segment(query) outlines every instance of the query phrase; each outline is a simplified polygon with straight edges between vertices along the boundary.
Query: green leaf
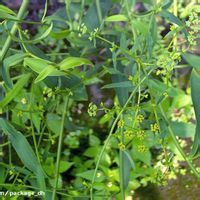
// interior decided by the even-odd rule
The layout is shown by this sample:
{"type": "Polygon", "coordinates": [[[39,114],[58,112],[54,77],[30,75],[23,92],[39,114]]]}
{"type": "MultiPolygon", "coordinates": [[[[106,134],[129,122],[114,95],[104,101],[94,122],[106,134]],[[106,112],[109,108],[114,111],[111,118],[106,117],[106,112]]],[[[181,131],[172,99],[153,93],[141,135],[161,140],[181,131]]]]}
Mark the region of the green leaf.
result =
{"type": "Polygon", "coordinates": [[[44,179],[45,175],[42,168],[35,155],[30,145],[24,136],[23,134],[18,131],[7,121],[1,118],[0,119],[0,129],[7,135],[8,135],[10,141],[13,147],[14,148],[25,167],[26,167],[36,175],[39,186],[43,189],[45,189],[45,181],[44,179]]]}
{"type": "Polygon", "coordinates": [[[171,127],[175,134],[177,136],[185,138],[189,137],[194,138],[195,132],[195,126],[196,125],[182,122],[171,122],[170,125],[171,123],[171,127]]]}
{"type": "Polygon", "coordinates": [[[183,58],[185,59],[187,63],[191,65],[193,67],[194,67],[197,72],[200,72],[200,56],[195,55],[187,53],[188,54],[183,54],[183,58]]]}
{"type": "MultiPolygon", "coordinates": [[[[123,106],[126,102],[128,98],[129,94],[129,92],[133,89],[133,85],[131,88],[130,86],[131,82],[129,83],[128,83],[124,84],[127,86],[128,86],[129,85],[129,86],[129,87],[120,87],[119,86],[118,83],[127,82],[125,81],[129,82],[127,81],[127,77],[126,79],[123,75],[121,75],[115,74],[117,75],[112,75],[112,80],[113,84],[117,84],[118,87],[116,87],[114,88],[117,96],[119,100],[121,106],[123,106]],[[129,84],[128,85],[126,85],[127,84],[129,84]]],[[[124,69],[121,67],[123,66],[118,63],[117,67],[119,71],[119,68],[124,69]]]]}
{"type": "Polygon", "coordinates": [[[93,147],[95,146],[87,148],[85,152],[84,151],[84,156],[86,156],[92,158],[96,158],[98,155],[100,151],[99,147],[93,147]]]}
{"type": "Polygon", "coordinates": [[[48,67],[48,66],[50,63],[46,60],[41,59],[37,58],[25,58],[24,61],[24,65],[29,67],[35,72],[39,74],[40,73],[44,70],[44,68],[48,67]]]}
{"type": "Polygon", "coordinates": [[[178,18],[173,14],[166,10],[163,10],[160,14],[161,16],[173,23],[177,24],[179,26],[183,27],[183,30],[182,30],[186,37],[188,36],[188,34],[186,28],[184,28],[184,23],[178,18]]]}
{"type": "Polygon", "coordinates": [[[15,16],[16,15],[15,12],[12,11],[12,10],[5,6],[1,5],[0,6],[0,14],[1,12],[0,16],[3,12],[4,13],[10,14],[15,16]]]}
{"type": "Polygon", "coordinates": [[[51,32],[50,35],[52,38],[57,39],[63,39],[67,37],[70,33],[70,31],[68,30],[62,30],[58,32],[51,32]]]}
{"type": "Polygon", "coordinates": [[[123,154],[121,155],[123,160],[123,169],[122,167],[123,173],[122,171],[123,175],[124,181],[124,186],[123,186],[125,190],[127,188],[130,178],[131,168],[134,169],[135,169],[135,165],[128,151],[122,151],[121,153],[123,154]]]}
{"type": "Polygon", "coordinates": [[[166,10],[163,10],[160,14],[161,16],[173,23],[178,24],[176,25],[183,26],[184,25],[182,21],[173,14],[166,10]]]}
{"type": "Polygon", "coordinates": [[[118,88],[133,88],[133,84],[129,81],[123,81],[121,82],[114,83],[108,84],[103,86],[102,89],[118,88]]]}
{"type": "Polygon", "coordinates": [[[135,164],[129,152],[127,150],[123,152],[126,154],[127,159],[128,159],[130,164],[133,170],[134,168],[135,170],[135,164]]]}
{"type": "Polygon", "coordinates": [[[51,32],[53,27],[53,23],[51,23],[49,27],[46,29],[48,30],[46,30],[34,39],[32,40],[26,40],[17,38],[14,34],[13,36],[7,29],[8,33],[12,39],[13,40],[17,42],[25,43],[34,44],[40,42],[41,42],[41,40],[45,39],[51,32]]]}
{"type": "MultiPolygon", "coordinates": [[[[100,22],[97,14],[97,10],[96,1],[92,1],[92,3],[88,10],[87,11],[83,19],[83,23],[85,24],[89,31],[93,31],[96,28],[100,27],[101,23],[100,22]]],[[[101,0],[100,3],[100,7],[102,15],[103,18],[107,16],[108,11],[109,11],[112,5],[112,0],[101,0]]]]}
{"type": "Polygon", "coordinates": [[[162,8],[164,9],[168,9],[171,5],[173,2],[173,0],[165,0],[163,5],[162,8]]]}
{"type": "Polygon", "coordinates": [[[14,16],[7,13],[1,12],[0,10],[0,19],[5,20],[12,20],[17,21],[18,20],[16,16],[15,18],[14,16]]]}
{"type": "Polygon", "coordinates": [[[149,166],[151,165],[151,154],[149,150],[148,150],[144,152],[139,152],[136,146],[134,149],[133,147],[132,153],[132,157],[135,159],[137,159],[143,162],[149,166]]]}
{"type": "Polygon", "coordinates": [[[65,59],[59,64],[61,70],[67,70],[78,66],[85,65],[89,65],[93,66],[93,63],[89,60],[85,58],[75,57],[69,57],[65,59]]]}
{"type": "MultiPolygon", "coordinates": [[[[6,169],[2,166],[0,164],[0,184],[3,184],[5,180],[6,176],[6,169]]],[[[0,188],[1,190],[1,186],[0,188]]]]}
{"type": "Polygon", "coordinates": [[[59,169],[59,173],[62,173],[68,170],[74,163],[72,162],[65,161],[61,160],[60,163],[59,169]]]}
{"type": "Polygon", "coordinates": [[[7,92],[5,97],[0,103],[0,109],[1,109],[13,100],[19,93],[24,86],[26,84],[27,84],[28,81],[30,77],[30,74],[26,74],[22,76],[14,86],[12,89],[7,92]]]}
{"type": "Polygon", "coordinates": [[[11,67],[16,65],[23,61],[23,59],[28,55],[23,53],[17,53],[19,54],[15,54],[4,59],[2,69],[2,77],[6,84],[11,88],[13,85],[12,80],[11,80],[9,71],[11,67]]]}
{"type": "Polygon", "coordinates": [[[90,135],[89,138],[89,142],[90,146],[95,146],[97,148],[98,145],[100,145],[100,140],[97,136],[93,135],[90,135]]]}
{"type": "Polygon", "coordinates": [[[0,6],[0,19],[4,19],[3,20],[5,19],[18,20],[16,16],[15,12],[12,11],[12,10],[5,6],[1,5],[0,6]]]}
{"type": "Polygon", "coordinates": [[[48,76],[58,76],[63,75],[63,72],[61,72],[54,67],[55,66],[49,65],[41,71],[35,80],[35,83],[37,83],[43,80],[48,76]]]}
{"type": "Polygon", "coordinates": [[[48,57],[40,48],[33,44],[29,44],[25,43],[23,45],[30,54],[34,55],[39,58],[43,59],[48,60],[48,57]]]}
{"type": "Polygon", "coordinates": [[[38,133],[40,132],[40,127],[42,120],[40,113],[34,112],[36,113],[32,113],[32,120],[35,127],[38,133]]]}
{"type": "Polygon", "coordinates": [[[191,92],[193,104],[195,112],[196,120],[196,131],[195,135],[194,142],[191,154],[193,155],[191,156],[195,156],[196,154],[200,154],[200,75],[194,70],[193,69],[191,76],[191,92]]]}
{"type": "Polygon", "coordinates": [[[107,17],[105,21],[110,22],[115,22],[124,21],[128,21],[128,19],[125,15],[119,14],[115,15],[114,15],[107,17]]]}
{"type": "Polygon", "coordinates": [[[48,113],[47,116],[47,125],[50,130],[57,135],[59,135],[61,124],[61,117],[53,113],[48,113]]]}
{"type": "Polygon", "coordinates": [[[145,34],[149,33],[148,23],[144,21],[142,21],[138,19],[136,20],[135,20],[132,22],[133,24],[134,29],[136,30],[138,34],[145,34]]]}
{"type": "MultiPolygon", "coordinates": [[[[90,170],[80,173],[79,172],[76,176],[83,178],[87,180],[92,181],[94,172],[94,170],[90,170]]],[[[95,182],[101,182],[106,178],[102,175],[100,176],[99,176],[95,178],[95,182]]],[[[96,173],[101,173],[101,174],[103,173],[99,171],[96,173]]]]}

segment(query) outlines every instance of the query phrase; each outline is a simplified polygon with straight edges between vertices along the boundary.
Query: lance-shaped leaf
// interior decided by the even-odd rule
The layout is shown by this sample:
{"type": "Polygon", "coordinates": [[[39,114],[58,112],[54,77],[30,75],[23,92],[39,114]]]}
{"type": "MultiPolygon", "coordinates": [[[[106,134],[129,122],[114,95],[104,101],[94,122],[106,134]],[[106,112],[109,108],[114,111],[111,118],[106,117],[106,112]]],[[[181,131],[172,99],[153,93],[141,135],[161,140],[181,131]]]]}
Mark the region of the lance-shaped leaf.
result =
{"type": "Polygon", "coordinates": [[[12,81],[10,77],[10,73],[9,71],[11,67],[16,65],[23,61],[23,60],[26,56],[28,54],[21,53],[20,53],[7,57],[8,58],[4,59],[2,69],[2,77],[8,87],[9,85],[10,89],[13,85],[12,81]]]}
{"type": "Polygon", "coordinates": [[[5,6],[1,5],[0,6],[0,19],[8,19],[17,20],[17,18],[15,12],[12,11],[12,10],[5,6]]]}
{"type": "Polygon", "coordinates": [[[27,168],[31,171],[36,175],[38,184],[42,190],[43,188],[44,192],[46,187],[45,184],[45,175],[42,168],[35,155],[35,154],[30,145],[26,139],[23,134],[18,131],[7,121],[1,118],[0,119],[0,129],[8,136],[11,143],[13,147],[17,153],[20,159],[26,168],[27,168]]]}
{"type": "Polygon", "coordinates": [[[47,60],[36,58],[25,58],[24,61],[24,65],[30,67],[34,72],[38,73],[38,74],[42,72],[42,70],[43,70],[50,64],[47,60]]]}
{"type": "Polygon", "coordinates": [[[125,15],[119,14],[115,15],[114,15],[107,17],[105,21],[110,22],[115,22],[124,21],[128,21],[128,19],[125,15]]]}
{"type": "Polygon", "coordinates": [[[45,79],[46,77],[51,76],[61,76],[66,75],[66,73],[61,71],[60,70],[56,68],[56,64],[43,59],[37,58],[25,58],[24,61],[24,65],[29,67],[35,72],[39,74],[35,81],[35,83],[39,82],[45,79]]]}
{"type": "Polygon", "coordinates": [[[53,26],[52,22],[49,27],[42,33],[35,38],[36,39],[30,40],[20,39],[15,36],[16,35],[11,34],[7,28],[7,31],[8,33],[12,39],[13,40],[20,43],[26,43],[33,44],[38,43],[45,38],[51,33],[53,26]]]}
{"type": "Polygon", "coordinates": [[[193,104],[195,112],[196,120],[196,130],[195,135],[194,142],[192,150],[192,156],[194,156],[199,153],[200,153],[200,75],[193,69],[191,76],[191,91],[193,104]]]}
{"type": "Polygon", "coordinates": [[[65,59],[59,64],[61,70],[66,70],[79,66],[84,65],[88,65],[93,66],[93,63],[89,60],[85,58],[75,57],[69,57],[65,59]]]}
{"type": "Polygon", "coordinates": [[[129,81],[124,81],[115,83],[108,84],[103,86],[102,89],[118,88],[133,88],[134,87],[132,83],[129,81]]]}
{"type": "Polygon", "coordinates": [[[12,11],[12,10],[5,6],[1,5],[0,6],[0,13],[5,13],[10,14],[16,16],[16,13],[12,11]]]}
{"type": "Polygon", "coordinates": [[[183,57],[187,62],[189,64],[193,67],[194,67],[197,72],[200,73],[200,56],[195,55],[187,53],[188,54],[183,54],[183,57]]]}
{"type": "Polygon", "coordinates": [[[64,73],[56,69],[54,66],[50,65],[48,66],[41,71],[35,80],[35,83],[39,82],[43,80],[48,76],[59,76],[64,75],[64,73]]]}
{"type": "Polygon", "coordinates": [[[185,35],[186,38],[188,35],[188,33],[185,27],[184,27],[184,23],[178,18],[173,14],[166,10],[163,10],[160,14],[161,16],[173,23],[178,25],[179,26],[184,28],[182,29],[182,30],[185,35]]]}
{"type": "Polygon", "coordinates": [[[26,74],[22,76],[17,82],[12,89],[11,89],[6,93],[5,97],[0,103],[0,109],[1,109],[13,100],[19,93],[26,83],[27,83],[30,76],[30,74],[26,74]]]}

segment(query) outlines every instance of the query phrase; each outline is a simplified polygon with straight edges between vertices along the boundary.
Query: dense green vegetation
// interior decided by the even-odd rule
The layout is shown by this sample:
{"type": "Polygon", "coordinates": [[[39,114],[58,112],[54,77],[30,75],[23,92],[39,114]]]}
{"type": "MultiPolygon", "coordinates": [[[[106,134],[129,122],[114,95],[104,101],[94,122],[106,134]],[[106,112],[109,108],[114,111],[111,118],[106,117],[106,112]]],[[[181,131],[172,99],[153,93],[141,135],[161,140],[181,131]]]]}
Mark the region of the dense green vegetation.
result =
{"type": "Polygon", "coordinates": [[[29,199],[79,199],[88,200],[116,199],[122,200],[134,195],[137,189],[152,184],[160,186],[167,185],[169,180],[174,179],[179,175],[192,174],[198,183],[200,176],[198,162],[200,148],[200,57],[198,56],[199,20],[200,7],[197,1],[177,0],[140,0],[69,0],[61,1],[57,10],[49,12],[49,1],[44,2],[37,14],[38,19],[34,20],[30,18],[30,4],[29,0],[23,0],[19,9],[11,9],[5,4],[0,5],[0,44],[1,48],[0,55],[0,114],[0,183],[1,199],[7,199],[5,192],[12,191],[8,199],[27,199],[16,192],[34,192],[40,196],[30,195],[29,199]],[[39,195],[39,190],[44,195],[39,195]]]}

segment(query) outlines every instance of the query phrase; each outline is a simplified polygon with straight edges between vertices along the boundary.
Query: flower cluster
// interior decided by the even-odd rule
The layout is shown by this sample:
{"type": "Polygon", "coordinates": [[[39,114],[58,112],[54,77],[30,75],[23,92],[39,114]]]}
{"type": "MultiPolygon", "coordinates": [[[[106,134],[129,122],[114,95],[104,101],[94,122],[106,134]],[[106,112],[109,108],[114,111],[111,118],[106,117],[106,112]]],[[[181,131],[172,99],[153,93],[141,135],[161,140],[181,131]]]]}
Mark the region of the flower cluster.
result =
{"type": "Polygon", "coordinates": [[[90,117],[92,117],[96,116],[96,114],[98,110],[97,106],[93,103],[91,102],[89,105],[88,110],[89,111],[87,111],[90,117]]]}
{"type": "Polygon", "coordinates": [[[196,46],[197,44],[196,40],[196,36],[194,36],[198,34],[200,29],[199,30],[200,20],[198,16],[198,12],[194,10],[190,15],[188,21],[186,21],[186,25],[190,31],[189,32],[188,41],[191,46],[196,46]]]}
{"type": "Polygon", "coordinates": [[[53,96],[53,92],[52,88],[45,87],[43,90],[43,94],[45,102],[47,99],[47,98],[51,98],[53,96]]]}
{"type": "Polygon", "coordinates": [[[96,30],[95,28],[93,32],[90,32],[89,38],[87,38],[91,41],[94,40],[99,30],[97,27],[96,30]]]}
{"type": "Polygon", "coordinates": [[[78,28],[79,33],[78,34],[79,37],[81,37],[85,34],[87,33],[87,28],[83,22],[78,28]]]}
{"type": "Polygon", "coordinates": [[[142,144],[143,145],[138,145],[137,148],[138,152],[143,153],[147,152],[147,147],[146,146],[142,144]]]}
{"type": "Polygon", "coordinates": [[[126,130],[124,133],[125,137],[130,138],[134,135],[134,132],[130,130],[126,130]]]}
{"type": "Polygon", "coordinates": [[[151,131],[156,133],[159,132],[159,127],[157,123],[153,124],[151,124],[150,127],[151,127],[151,131]]]}
{"type": "Polygon", "coordinates": [[[126,150],[125,149],[125,144],[121,142],[118,144],[119,149],[122,151],[126,150]]]}
{"type": "Polygon", "coordinates": [[[137,120],[139,123],[143,122],[144,118],[145,117],[141,114],[137,115],[137,120]]]}
{"type": "Polygon", "coordinates": [[[27,101],[28,102],[26,98],[25,97],[21,99],[21,103],[25,105],[26,103],[27,105],[27,101]]]}
{"type": "Polygon", "coordinates": [[[121,120],[119,120],[117,125],[119,129],[120,128],[123,128],[124,126],[124,122],[121,118],[121,120]]]}
{"type": "Polygon", "coordinates": [[[143,130],[139,130],[138,132],[137,130],[136,137],[140,140],[144,140],[145,136],[145,131],[143,130]]]}

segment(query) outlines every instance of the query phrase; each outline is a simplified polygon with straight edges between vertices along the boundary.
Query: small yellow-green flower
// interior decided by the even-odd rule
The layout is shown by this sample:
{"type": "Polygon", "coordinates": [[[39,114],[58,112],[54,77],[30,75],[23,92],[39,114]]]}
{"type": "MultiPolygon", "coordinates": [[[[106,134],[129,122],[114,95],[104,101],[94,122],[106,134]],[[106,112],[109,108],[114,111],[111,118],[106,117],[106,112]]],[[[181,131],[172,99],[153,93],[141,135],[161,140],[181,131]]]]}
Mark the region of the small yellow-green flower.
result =
{"type": "Polygon", "coordinates": [[[122,151],[126,150],[125,149],[125,146],[121,141],[118,145],[119,149],[122,151]]]}
{"type": "Polygon", "coordinates": [[[151,131],[157,133],[155,132],[159,132],[159,127],[157,123],[153,124],[151,124],[151,131]]]}
{"type": "Polygon", "coordinates": [[[101,173],[99,171],[96,176],[97,176],[97,178],[101,177],[101,173]]]}
{"type": "Polygon", "coordinates": [[[21,111],[20,110],[17,114],[17,116],[22,117],[23,116],[23,112],[21,111]]]}
{"type": "Polygon", "coordinates": [[[128,78],[128,80],[133,81],[134,80],[133,76],[130,75],[128,78]]]}
{"type": "Polygon", "coordinates": [[[26,98],[22,98],[21,101],[22,104],[27,104],[27,99],[26,98]]]}
{"type": "Polygon", "coordinates": [[[142,114],[138,114],[140,115],[137,115],[137,121],[141,123],[144,119],[144,116],[142,114]]]}
{"type": "Polygon", "coordinates": [[[145,137],[145,131],[144,130],[141,130],[137,131],[137,137],[139,140],[143,140],[145,137]]]}
{"type": "Polygon", "coordinates": [[[110,182],[106,185],[109,187],[112,187],[113,186],[112,182],[110,182]]]}
{"type": "Polygon", "coordinates": [[[117,125],[119,129],[120,128],[123,128],[124,126],[124,122],[121,118],[121,120],[119,120],[117,125]]]}
{"type": "Polygon", "coordinates": [[[139,152],[143,153],[147,151],[147,147],[144,145],[139,145],[137,148],[138,152],[139,152]]]}
{"type": "Polygon", "coordinates": [[[90,103],[88,108],[88,112],[89,116],[93,117],[97,115],[96,114],[98,110],[97,106],[93,103],[90,103]]]}
{"type": "Polygon", "coordinates": [[[129,137],[128,138],[132,137],[134,133],[132,132],[134,131],[128,130],[124,132],[125,137],[129,137]]]}

